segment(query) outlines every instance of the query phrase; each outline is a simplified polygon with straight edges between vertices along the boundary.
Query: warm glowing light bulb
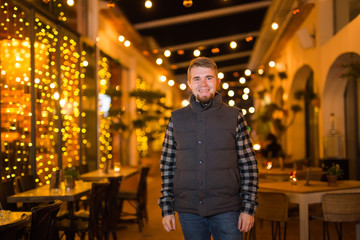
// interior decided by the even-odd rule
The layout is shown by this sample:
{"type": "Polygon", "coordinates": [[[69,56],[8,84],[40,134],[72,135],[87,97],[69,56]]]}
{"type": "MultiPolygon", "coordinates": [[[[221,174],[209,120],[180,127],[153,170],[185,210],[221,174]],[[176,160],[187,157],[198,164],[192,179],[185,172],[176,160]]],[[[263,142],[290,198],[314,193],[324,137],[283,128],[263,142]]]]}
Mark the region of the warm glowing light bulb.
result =
{"type": "Polygon", "coordinates": [[[174,86],[175,82],[174,80],[170,79],[168,82],[169,87],[170,86],[174,86]]]}
{"type": "Polygon", "coordinates": [[[243,77],[242,76],[239,80],[239,81],[241,84],[245,84],[246,83],[246,79],[243,77]]]}
{"type": "Polygon", "coordinates": [[[253,147],[254,150],[257,151],[261,149],[261,148],[260,144],[254,144],[253,147]]]}
{"type": "Polygon", "coordinates": [[[263,75],[264,71],[263,69],[258,69],[258,73],[259,75],[263,75]]]}
{"type": "Polygon", "coordinates": [[[118,38],[119,43],[120,42],[124,42],[125,41],[125,37],[122,35],[121,34],[118,38]]]}
{"type": "Polygon", "coordinates": [[[152,2],[150,0],[146,0],[145,3],[145,7],[147,8],[151,8],[152,6],[152,2]]]}
{"type": "Polygon", "coordinates": [[[228,89],[229,88],[229,84],[227,83],[223,83],[222,86],[223,89],[228,89]]]}
{"type": "Polygon", "coordinates": [[[195,57],[199,57],[201,53],[200,50],[196,49],[197,50],[194,50],[193,54],[195,57]]]}
{"type": "Polygon", "coordinates": [[[73,6],[74,4],[74,0],[67,0],[67,4],[70,6],[73,6]]]}
{"type": "Polygon", "coordinates": [[[54,99],[57,100],[58,100],[60,95],[58,94],[60,93],[56,92],[54,94],[54,99]]]}
{"type": "Polygon", "coordinates": [[[254,107],[250,107],[249,110],[250,113],[254,113],[255,112],[255,108],[254,107]]]}
{"type": "Polygon", "coordinates": [[[230,47],[233,49],[235,49],[237,47],[237,43],[235,41],[231,41],[230,43],[230,47]]]}
{"type": "Polygon", "coordinates": [[[245,94],[242,95],[243,100],[247,100],[249,97],[249,95],[245,94]]]}
{"type": "Polygon", "coordinates": [[[161,58],[157,58],[156,60],[156,64],[159,65],[160,65],[164,62],[163,61],[161,58]]]}
{"type": "Polygon", "coordinates": [[[273,22],[271,26],[271,27],[273,30],[277,30],[279,26],[278,23],[274,22],[273,22]]]}
{"type": "Polygon", "coordinates": [[[165,82],[167,78],[165,77],[167,76],[162,75],[160,78],[161,83],[162,82],[165,82]]]}
{"type": "Polygon", "coordinates": [[[181,83],[183,84],[180,84],[179,88],[182,90],[186,90],[186,88],[187,88],[185,83],[181,83]]]}
{"type": "Polygon", "coordinates": [[[236,94],[235,93],[233,90],[229,90],[228,92],[228,96],[231,97],[232,97],[236,94]]]}
{"type": "Polygon", "coordinates": [[[182,102],[182,106],[186,106],[189,105],[189,101],[187,100],[183,100],[182,102]]]}
{"type": "Polygon", "coordinates": [[[171,55],[171,51],[169,50],[165,50],[164,53],[165,58],[166,57],[170,57],[171,55]]]}
{"type": "Polygon", "coordinates": [[[235,101],[233,100],[229,100],[228,105],[230,106],[234,106],[235,105],[235,101]]]}
{"type": "Polygon", "coordinates": [[[246,69],[244,73],[246,76],[250,76],[251,74],[251,70],[250,69],[246,69]]]}
{"type": "Polygon", "coordinates": [[[126,40],[124,43],[125,48],[126,47],[129,47],[131,44],[129,40],[126,40]]]}
{"type": "Polygon", "coordinates": [[[248,88],[244,88],[243,91],[245,94],[249,94],[250,93],[250,89],[248,88]]]}
{"type": "Polygon", "coordinates": [[[224,77],[224,73],[223,72],[219,72],[218,74],[218,78],[221,79],[225,78],[224,77]]]}
{"type": "Polygon", "coordinates": [[[270,67],[275,67],[276,63],[275,65],[275,61],[270,61],[269,64],[270,67]]]}

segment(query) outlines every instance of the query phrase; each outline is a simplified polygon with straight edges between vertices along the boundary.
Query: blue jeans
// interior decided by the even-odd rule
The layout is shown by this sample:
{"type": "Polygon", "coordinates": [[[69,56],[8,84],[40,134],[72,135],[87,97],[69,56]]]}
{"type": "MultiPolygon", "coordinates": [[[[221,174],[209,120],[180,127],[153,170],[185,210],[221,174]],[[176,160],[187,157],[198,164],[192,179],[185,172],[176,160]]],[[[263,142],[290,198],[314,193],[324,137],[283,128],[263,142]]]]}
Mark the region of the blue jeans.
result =
{"type": "Polygon", "coordinates": [[[211,234],[214,240],[242,240],[242,232],[239,231],[237,225],[238,227],[239,212],[229,212],[227,213],[219,214],[207,217],[203,217],[195,214],[187,213],[178,213],[179,219],[185,240],[210,240],[211,234]]]}

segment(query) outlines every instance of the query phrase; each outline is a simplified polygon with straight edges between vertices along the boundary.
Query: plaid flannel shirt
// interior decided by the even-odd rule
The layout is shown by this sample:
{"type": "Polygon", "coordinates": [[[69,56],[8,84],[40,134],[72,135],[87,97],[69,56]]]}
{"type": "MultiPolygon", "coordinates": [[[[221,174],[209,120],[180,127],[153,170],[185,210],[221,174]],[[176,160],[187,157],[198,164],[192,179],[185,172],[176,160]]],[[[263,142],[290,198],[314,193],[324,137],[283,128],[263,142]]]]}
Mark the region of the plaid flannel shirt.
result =
{"type": "MultiPolygon", "coordinates": [[[[258,174],[257,163],[253,149],[247,125],[245,120],[239,111],[238,120],[238,125],[236,129],[236,133],[237,155],[241,178],[241,190],[240,194],[242,201],[241,213],[242,212],[246,213],[254,216],[256,210],[257,204],[258,174]]],[[[161,177],[162,182],[161,193],[158,203],[162,210],[162,215],[163,217],[167,215],[174,214],[174,204],[173,200],[174,196],[173,189],[174,172],[176,167],[176,143],[174,140],[172,119],[170,118],[166,131],[163,143],[160,165],[161,177]]]]}

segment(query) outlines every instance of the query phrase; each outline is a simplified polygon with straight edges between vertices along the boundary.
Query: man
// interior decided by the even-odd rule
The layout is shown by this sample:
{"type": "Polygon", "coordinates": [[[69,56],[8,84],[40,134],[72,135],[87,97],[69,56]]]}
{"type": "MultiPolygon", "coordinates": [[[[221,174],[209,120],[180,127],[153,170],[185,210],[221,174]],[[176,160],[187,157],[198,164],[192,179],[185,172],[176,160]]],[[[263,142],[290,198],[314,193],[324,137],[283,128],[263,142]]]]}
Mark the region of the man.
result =
{"type": "Polygon", "coordinates": [[[233,240],[242,239],[242,232],[248,232],[253,227],[255,210],[257,205],[256,195],[258,186],[258,174],[257,165],[247,126],[240,109],[223,104],[220,93],[215,92],[221,81],[217,76],[218,72],[216,64],[213,60],[203,57],[193,59],[188,69],[188,84],[192,91],[189,105],[173,112],[169,121],[164,140],[160,165],[162,182],[161,196],[159,200],[159,205],[162,209],[162,223],[165,230],[169,232],[176,229],[174,211],[177,211],[185,239],[210,239],[211,234],[214,240],[233,240]]]}

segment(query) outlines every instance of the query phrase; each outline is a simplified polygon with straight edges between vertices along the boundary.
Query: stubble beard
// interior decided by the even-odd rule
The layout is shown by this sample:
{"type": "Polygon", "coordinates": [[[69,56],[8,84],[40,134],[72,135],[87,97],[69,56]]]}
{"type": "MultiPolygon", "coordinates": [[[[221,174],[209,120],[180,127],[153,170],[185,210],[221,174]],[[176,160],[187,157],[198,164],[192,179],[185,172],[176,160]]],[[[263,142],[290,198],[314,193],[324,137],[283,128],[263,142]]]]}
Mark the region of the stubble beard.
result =
{"type": "Polygon", "coordinates": [[[208,96],[200,96],[200,95],[199,93],[196,97],[196,98],[200,103],[207,104],[215,97],[215,94],[212,94],[208,96]]]}

